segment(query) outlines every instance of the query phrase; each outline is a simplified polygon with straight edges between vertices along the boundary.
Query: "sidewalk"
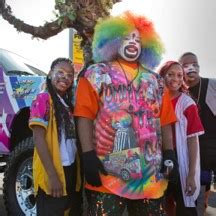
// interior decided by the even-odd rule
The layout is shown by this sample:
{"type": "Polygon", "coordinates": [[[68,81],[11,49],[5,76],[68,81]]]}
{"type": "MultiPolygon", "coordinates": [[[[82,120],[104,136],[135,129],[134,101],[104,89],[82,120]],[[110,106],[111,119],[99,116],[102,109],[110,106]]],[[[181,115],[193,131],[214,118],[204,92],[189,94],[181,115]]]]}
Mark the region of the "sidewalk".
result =
{"type": "Polygon", "coordinates": [[[212,186],[209,198],[209,200],[208,204],[209,204],[207,209],[206,212],[205,216],[216,216],[216,189],[215,191],[213,187],[212,186]]]}

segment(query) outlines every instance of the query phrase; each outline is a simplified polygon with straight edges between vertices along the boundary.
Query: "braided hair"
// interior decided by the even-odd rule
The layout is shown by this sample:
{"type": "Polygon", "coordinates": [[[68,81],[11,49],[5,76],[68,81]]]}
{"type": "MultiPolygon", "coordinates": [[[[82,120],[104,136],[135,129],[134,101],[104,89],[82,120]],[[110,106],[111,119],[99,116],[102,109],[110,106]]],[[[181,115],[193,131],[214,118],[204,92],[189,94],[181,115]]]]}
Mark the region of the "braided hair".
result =
{"type": "MultiPolygon", "coordinates": [[[[46,83],[48,92],[50,93],[54,106],[54,114],[56,118],[57,125],[58,137],[59,141],[61,140],[62,130],[64,131],[66,139],[71,138],[75,138],[75,127],[74,122],[71,122],[68,110],[67,109],[62,103],[55,90],[52,85],[50,76],[47,76],[46,83]]],[[[72,105],[73,98],[72,85],[66,92],[66,94],[62,97],[64,101],[68,106],[70,111],[73,111],[73,103],[72,105]]],[[[70,59],[64,58],[58,58],[52,62],[51,67],[51,71],[59,64],[63,62],[67,63],[72,65],[72,61],[70,59]]]]}

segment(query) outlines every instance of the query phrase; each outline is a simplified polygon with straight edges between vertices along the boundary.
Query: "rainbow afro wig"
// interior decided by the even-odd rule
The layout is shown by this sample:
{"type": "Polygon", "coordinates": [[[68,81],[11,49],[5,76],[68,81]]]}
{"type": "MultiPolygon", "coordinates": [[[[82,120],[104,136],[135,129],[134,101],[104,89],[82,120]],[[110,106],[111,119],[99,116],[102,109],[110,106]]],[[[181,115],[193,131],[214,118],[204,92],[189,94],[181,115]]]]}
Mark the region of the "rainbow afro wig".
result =
{"type": "Polygon", "coordinates": [[[99,20],[99,21],[95,27],[95,31],[92,45],[93,53],[93,59],[96,63],[101,62],[106,62],[115,60],[117,58],[119,49],[125,36],[126,36],[130,33],[136,29],[139,31],[141,39],[141,44],[142,50],[139,59],[140,64],[149,69],[154,69],[160,62],[164,49],[160,39],[158,35],[155,31],[153,24],[148,19],[143,16],[139,15],[135,15],[127,11],[121,15],[114,17],[114,16],[99,20]]]}

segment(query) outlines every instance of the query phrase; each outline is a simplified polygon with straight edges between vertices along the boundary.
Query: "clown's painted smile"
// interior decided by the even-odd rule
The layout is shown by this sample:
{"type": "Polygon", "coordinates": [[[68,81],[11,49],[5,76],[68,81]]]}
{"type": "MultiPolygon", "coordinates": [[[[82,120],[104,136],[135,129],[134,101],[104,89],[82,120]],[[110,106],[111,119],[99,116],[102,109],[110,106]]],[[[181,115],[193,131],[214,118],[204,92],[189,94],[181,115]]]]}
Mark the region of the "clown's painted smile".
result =
{"type": "Polygon", "coordinates": [[[141,48],[140,35],[138,31],[136,30],[132,32],[127,36],[125,37],[119,50],[119,54],[124,60],[129,61],[133,61],[137,60],[141,52],[141,48]]]}
{"type": "Polygon", "coordinates": [[[135,45],[127,45],[129,46],[125,46],[124,51],[124,55],[128,58],[136,58],[138,54],[139,50],[138,49],[135,45]]]}

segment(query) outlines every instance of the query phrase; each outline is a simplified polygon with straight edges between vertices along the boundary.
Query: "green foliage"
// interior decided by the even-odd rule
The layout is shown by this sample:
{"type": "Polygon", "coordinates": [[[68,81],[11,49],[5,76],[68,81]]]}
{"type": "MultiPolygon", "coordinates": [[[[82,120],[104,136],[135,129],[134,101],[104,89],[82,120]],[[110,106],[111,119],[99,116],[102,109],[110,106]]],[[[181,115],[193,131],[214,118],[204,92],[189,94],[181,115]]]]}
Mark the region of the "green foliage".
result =
{"type": "Polygon", "coordinates": [[[63,21],[64,17],[68,17],[71,21],[74,21],[76,17],[76,12],[74,8],[73,7],[72,3],[69,2],[69,3],[64,0],[55,0],[55,8],[58,12],[55,13],[55,16],[59,19],[59,23],[60,25],[63,21]]]}

